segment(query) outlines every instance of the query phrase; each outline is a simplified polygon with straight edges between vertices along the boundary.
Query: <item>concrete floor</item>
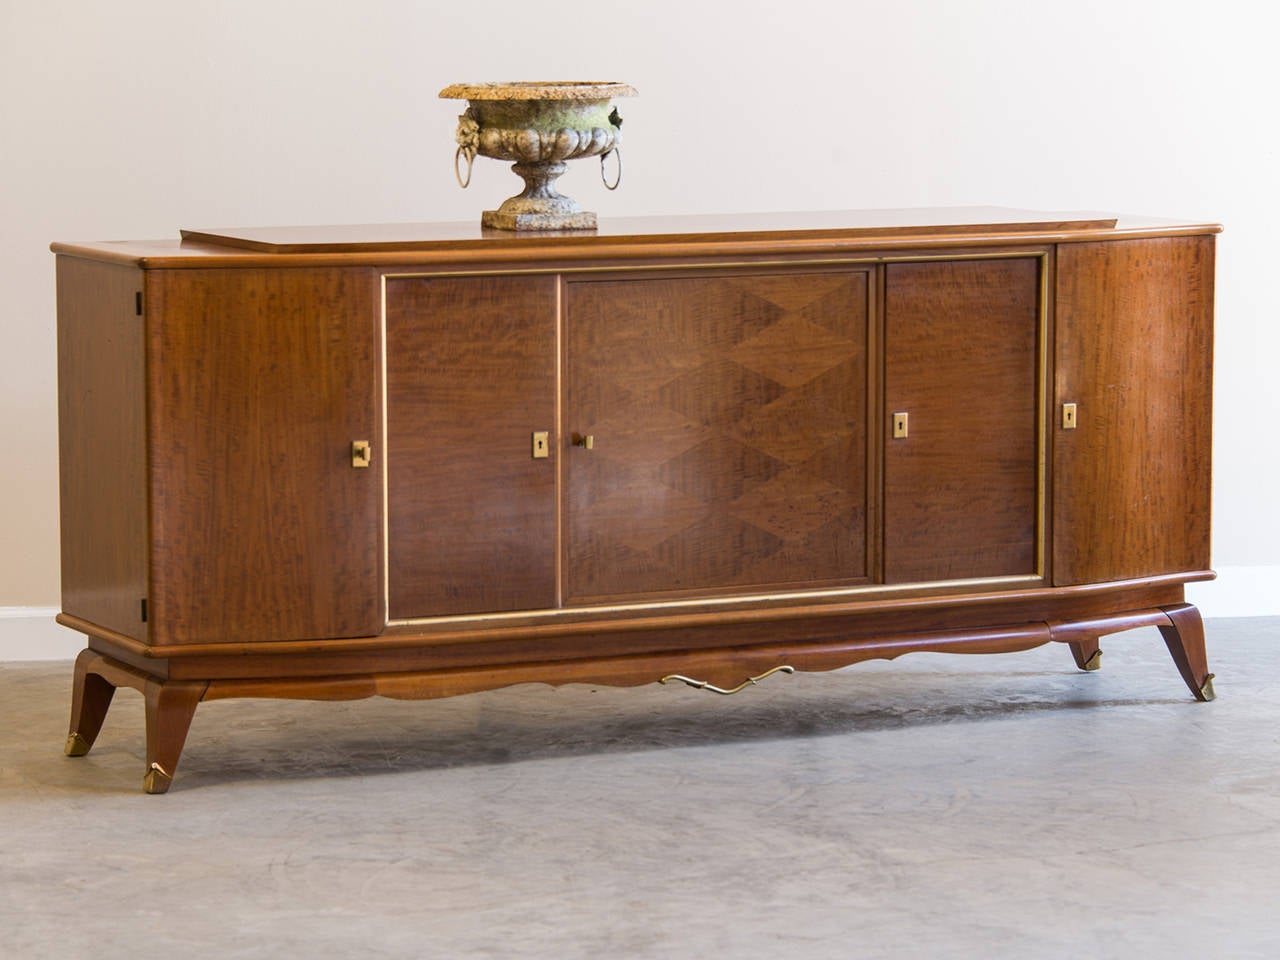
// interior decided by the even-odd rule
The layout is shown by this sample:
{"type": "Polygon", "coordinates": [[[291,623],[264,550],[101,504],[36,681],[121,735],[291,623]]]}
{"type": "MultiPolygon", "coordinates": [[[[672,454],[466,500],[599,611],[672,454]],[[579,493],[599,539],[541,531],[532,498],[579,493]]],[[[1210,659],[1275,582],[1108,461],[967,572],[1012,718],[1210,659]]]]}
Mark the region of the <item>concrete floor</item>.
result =
{"type": "Polygon", "coordinates": [[[779,675],[730,699],[675,686],[632,689],[528,686],[434,702],[217,701],[199,708],[176,783],[167,797],[143,795],[142,698],[121,690],[94,752],[80,760],[63,758],[71,664],[0,664],[0,955],[6,958],[179,956],[185,958],[842,958],[1280,958],[1280,619],[1210,621],[1208,635],[1219,700],[1193,703],[1154,629],[1107,638],[1102,672],[1081,674],[1060,645],[996,658],[920,654],[825,674],[779,675]]]}

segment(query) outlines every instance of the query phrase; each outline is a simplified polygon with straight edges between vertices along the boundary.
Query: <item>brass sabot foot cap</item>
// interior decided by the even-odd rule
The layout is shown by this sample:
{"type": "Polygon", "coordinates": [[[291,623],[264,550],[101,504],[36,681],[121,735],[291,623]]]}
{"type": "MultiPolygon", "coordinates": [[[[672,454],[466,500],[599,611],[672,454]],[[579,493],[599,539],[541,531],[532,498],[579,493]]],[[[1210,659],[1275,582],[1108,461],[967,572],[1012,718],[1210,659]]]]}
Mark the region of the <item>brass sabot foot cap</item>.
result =
{"type": "Polygon", "coordinates": [[[1084,664],[1083,670],[1088,671],[1096,671],[1100,669],[1101,665],[1101,659],[1103,651],[1097,649],[1084,664]]]}
{"type": "Polygon", "coordinates": [[[77,732],[68,735],[64,747],[65,755],[69,757],[80,757],[85,755],[91,750],[91,744],[82,736],[77,732]]]}
{"type": "Polygon", "coordinates": [[[1209,674],[1199,693],[1199,699],[1203,702],[1213,701],[1217,697],[1213,686],[1214,674],[1209,674]]]}
{"type": "Polygon", "coordinates": [[[162,794],[167,792],[172,782],[172,776],[165,771],[158,763],[153,762],[144,777],[144,791],[149,794],[162,794]]]}

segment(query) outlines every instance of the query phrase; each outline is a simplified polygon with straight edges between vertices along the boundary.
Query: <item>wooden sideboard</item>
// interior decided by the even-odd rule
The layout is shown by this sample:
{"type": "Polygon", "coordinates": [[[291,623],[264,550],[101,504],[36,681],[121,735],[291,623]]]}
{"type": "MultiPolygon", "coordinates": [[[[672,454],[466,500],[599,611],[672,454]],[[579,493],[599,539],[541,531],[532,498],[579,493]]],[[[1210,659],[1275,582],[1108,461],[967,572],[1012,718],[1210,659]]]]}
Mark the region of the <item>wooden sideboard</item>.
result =
{"type": "Polygon", "coordinates": [[[526,682],[636,685],[674,677],[725,693],[777,669],[826,670],[912,651],[995,653],[1063,641],[1082,670],[1097,668],[1099,636],[1155,624],[1194,696],[1212,698],[1200,614],[1184,600],[1184,584],[1210,578],[1210,435],[1215,225],[981,209],[617,220],[589,233],[513,234],[459,223],[184,232],[181,241],[57,244],[63,611],[58,620],[89,637],[75,668],[68,755],[89,751],[117,686],[142,690],[146,706],[146,791],[167,790],[198,703],[226,697],[434,698],[526,682]]]}

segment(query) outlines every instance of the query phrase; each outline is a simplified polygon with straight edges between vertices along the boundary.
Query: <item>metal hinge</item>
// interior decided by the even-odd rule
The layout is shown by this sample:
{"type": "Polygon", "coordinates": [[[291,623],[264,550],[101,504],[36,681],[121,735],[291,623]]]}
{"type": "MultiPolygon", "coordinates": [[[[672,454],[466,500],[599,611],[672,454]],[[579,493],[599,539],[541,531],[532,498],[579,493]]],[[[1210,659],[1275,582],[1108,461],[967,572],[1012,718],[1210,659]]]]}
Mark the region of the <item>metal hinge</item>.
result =
{"type": "Polygon", "coordinates": [[[143,296],[142,291],[137,291],[135,294],[135,310],[137,316],[143,316],[143,296]]]}
{"type": "Polygon", "coordinates": [[[146,623],[148,619],[148,602],[145,597],[140,600],[140,610],[141,622],[146,623]]]}

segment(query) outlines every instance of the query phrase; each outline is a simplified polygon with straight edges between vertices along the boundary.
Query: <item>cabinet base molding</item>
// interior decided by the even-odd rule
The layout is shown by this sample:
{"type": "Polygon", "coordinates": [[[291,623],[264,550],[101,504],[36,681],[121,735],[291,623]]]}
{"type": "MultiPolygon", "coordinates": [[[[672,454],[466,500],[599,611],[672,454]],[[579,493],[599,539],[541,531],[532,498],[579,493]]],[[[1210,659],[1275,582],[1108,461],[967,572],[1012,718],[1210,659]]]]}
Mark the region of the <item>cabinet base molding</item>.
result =
{"type": "MultiPolygon", "coordinates": [[[[726,693],[748,686],[771,672],[825,672],[873,659],[892,659],[910,652],[986,654],[1021,652],[1052,642],[1067,643],[1082,670],[1098,669],[1098,637],[1144,626],[1158,626],[1182,677],[1197,700],[1213,700],[1212,674],[1208,673],[1202,619],[1194,605],[1180,603],[1162,607],[1132,610],[1080,621],[1028,623],[967,630],[936,630],[866,638],[720,648],[689,652],[671,651],[611,657],[494,664],[490,666],[310,677],[243,678],[225,677],[201,681],[169,679],[126,662],[135,656],[105,635],[111,632],[90,628],[92,646],[81,653],[75,664],[71,722],[65,750],[70,757],[87,755],[100,730],[116,688],[129,687],[143,693],[146,706],[146,793],[164,793],[170,788],[197,704],[206,701],[237,698],[307,699],[321,701],[355,700],[376,696],[402,700],[443,698],[525,683],[635,686],[688,676],[698,677],[693,684],[726,693]]],[[[165,663],[156,662],[163,675],[165,663]]]]}

